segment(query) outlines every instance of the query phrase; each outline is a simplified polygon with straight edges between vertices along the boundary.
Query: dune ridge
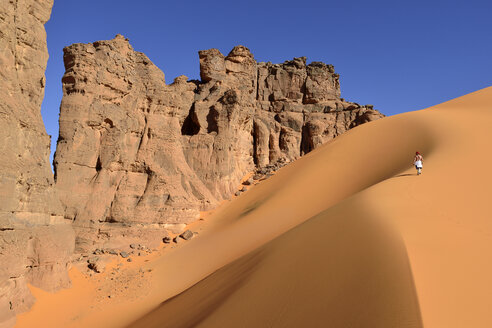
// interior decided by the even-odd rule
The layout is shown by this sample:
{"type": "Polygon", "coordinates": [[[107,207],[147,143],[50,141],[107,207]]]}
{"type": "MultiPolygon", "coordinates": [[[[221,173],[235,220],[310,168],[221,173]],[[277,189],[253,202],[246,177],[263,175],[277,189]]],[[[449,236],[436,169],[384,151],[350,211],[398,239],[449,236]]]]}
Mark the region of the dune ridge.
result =
{"type": "MultiPolygon", "coordinates": [[[[490,256],[491,226],[487,207],[490,190],[492,156],[485,152],[491,131],[492,113],[487,104],[492,100],[492,88],[488,88],[427,109],[386,118],[357,127],[279,171],[276,175],[216,211],[208,230],[188,244],[145,266],[152,269],[152,291],[137,302],[108,303],[103,309],[87,312],[75,320],[60,318],[65,327],[82,327],[97,324],[102,327],[191,327],[249,326],[282,327],[306,326],[361,327],[487,327],[492,325],[488,312],[492,306],[488,296],[492,293],[490,256]],[[416,176],[411,162],[416,149],[424,155],[423,176],[416,176]]],[[[41,300],[30,313],[19,319],[19,327],[26,326],[50,302],[41,300]]]]}

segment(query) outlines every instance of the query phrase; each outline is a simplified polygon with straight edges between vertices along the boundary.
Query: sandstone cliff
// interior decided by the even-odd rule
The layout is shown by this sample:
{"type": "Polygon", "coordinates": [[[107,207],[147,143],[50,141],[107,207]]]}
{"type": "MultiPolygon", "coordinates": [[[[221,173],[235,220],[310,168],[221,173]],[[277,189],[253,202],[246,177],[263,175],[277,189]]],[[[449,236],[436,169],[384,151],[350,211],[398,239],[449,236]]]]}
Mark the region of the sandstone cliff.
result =
{"type": "Polygon", "coordinates": [[[80,252],[92,249],[96,236],[101,246],[109,246],[106,242],[111,238],[111,247],[120,247],[134,241],[150,240],[153,244],[162,239],[162,229],[191,222],[197,218],[199,208],[206,208],[215,202],[215,198],[186,163],[181,144],[181,128],[195,96],[195,84],[179,78],[171,85],[165,85],[164,75],[144,54],[135,52],[124,37],[118,35],[114,40],[96,42],[92,44],[76,44],[63,50],[66,72],[62,80],[64,96],[61,104],[60,131],[54,162],[56,180],[67,217],[73,219],[77,235],[77,247],[80,252]]]}
{"type": "Polygon", "coordinates": [[[179,231],[183,225],[197,219],[200,210],[208,209],[234,194],[242,176],[254,170],[280,166],[297,158],[356,125],[382,117],[372,106],[362,106],[341,99],[338,75],[332,66],[317,62],[307,65],[304,56],[281,64],[257,63],[247,47],[237,46],[225,57],[216,48],[199,52],[201,81],[190,81],[184,76],[177,77],[172,84],[166,84],[163,73],[143,54],[135,51],[123,36],[119,35],[112,40],[85,44],[75,44],[64,49],[65,74],[62,80],[64,95],[61,106],[59,138],[54,162],[56,173],[55,177],[66,217],[73,220],[77,238],[77,251],[85,252],[98,248],[122,247],[135,240],[144,241],[150,246],[158,243],[165,229],[179,231]]]}
{"type": "Polygon", "coordinates": [[[15,320],[15,314],[29,309],[34,301],[26,283],[52,291],[69,286],[70,282],[67,273],[67,263],[73,251],[74,235],[72,228],[63,218],[63,210],[55,191],[53,177],[49,162],[49,137],[46,133],[40,113],[40,107],[44,95],[45,71],[48,56],[44,23],[49,19],[53,0],[27,0],[19,1],[0,1],[0,154],[0,326],[10,326],[15,320]]]}

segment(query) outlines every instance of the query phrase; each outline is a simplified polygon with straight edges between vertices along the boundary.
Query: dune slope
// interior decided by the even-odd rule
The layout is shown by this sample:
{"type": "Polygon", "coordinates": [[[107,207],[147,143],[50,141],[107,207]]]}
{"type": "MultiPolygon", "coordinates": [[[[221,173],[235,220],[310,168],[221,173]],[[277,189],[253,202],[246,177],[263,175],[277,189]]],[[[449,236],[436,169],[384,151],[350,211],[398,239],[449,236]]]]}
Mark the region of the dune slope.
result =
{"type": "MultiPolygon", "coordinates": [[[[86,311],[75,319],[59,318],[57,323],[65,326],[138,327],[244,327],[248,326],[269,327],[319,326],[346,327],[491,327],[492,323],[490,316],[492,287],[491,243],[492,229],[487,203],[492,177],[489,169],[492,158],[486,151],[492,132],[492,110],[487,107],[492,100],[492,87],[427,109],[387,118],[357,127],[281,170],[274,176],[218,210],[213,217],[213,226],[199,238],[145,266],[153,270],[151,292],[137,301],[110,304],[95,311],[86,311]],[[411,162],[416,149],[425,155],[423,175],[416,176],[411,162]]],[[[32,312],[20,320],[20,326],[34,319],[43,321],[49,300],[38,302],[32,312]]]]}
{"type": "Polygon", "coordinates": [[[405,248],[397,233],[387,226],[367,217],[364,211],[350,200],[318,215],[257,250],[228,265],[178,296],[168,301],[129,327],[350,327],[421,327],[419,308],[405,248]],[[346,211],[347,206],[353,210],[346,211]]]}

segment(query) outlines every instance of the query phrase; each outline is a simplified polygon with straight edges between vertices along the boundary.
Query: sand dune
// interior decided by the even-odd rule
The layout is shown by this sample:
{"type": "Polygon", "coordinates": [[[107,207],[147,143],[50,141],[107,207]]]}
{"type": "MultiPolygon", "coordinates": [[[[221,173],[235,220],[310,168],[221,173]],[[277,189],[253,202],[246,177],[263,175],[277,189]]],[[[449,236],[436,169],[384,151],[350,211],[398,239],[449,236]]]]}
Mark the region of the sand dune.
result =
{"type": "Polygon", "coordinates": [[[144,270],[152,270],[149,292],[134,299],[102,303],[90,310],[88,298],[77,298],[77,279],[73,290],[55,295],[37,294],[39,300],[30,313],[20,316],[18,326],[101,327],[248,327],[491,327],[492,293],[492,225],[488,208],[492,178],[490,171],[492,157],[488,151],[492,133],[492,109],[488,108],[492,98],[491,87],[428,109],[387,118],[357,127],[281,170],[274,176],[219,209],[208,219],[208,228],[191,242],[143,266],[144,270]],[[411,163],[416,149],[425,156],[423,176],[416,176],[411,163]],[[65,314],[61,303],[70,308],[65,314]]]}
{"type": "Polygon", "coordinates": [[[416,295],[404,245],[395,232],[380,222],[366,218],[365,211],[349,201],[316,216],[257,250],[228,265],[178,296],[168,301],[130,327],[272,327],[420,327],[420,317],[416,295]],[[346,211],[346,206],[352,207],[353,211],[346,211]]]}

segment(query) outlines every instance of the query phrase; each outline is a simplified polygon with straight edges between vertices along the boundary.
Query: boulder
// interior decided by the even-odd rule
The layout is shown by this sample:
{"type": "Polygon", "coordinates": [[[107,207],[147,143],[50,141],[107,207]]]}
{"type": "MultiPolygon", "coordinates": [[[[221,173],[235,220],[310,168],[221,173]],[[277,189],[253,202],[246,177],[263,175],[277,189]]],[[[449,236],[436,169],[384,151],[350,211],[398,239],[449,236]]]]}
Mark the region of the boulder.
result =
{"type": "Polygon", "coordinates": [[[254,179],[252,178],[250,178],[246,180],[242,183],[245,185],[252,185],[254,181],[254,179]]]}
{"type": "Polygon", "coordinates": [[[190,240],[194,236],[193,232],[189,231],[191,230],[187,230],[181,234],[180,237],[185,240],[190,240]]]}
{"type": "Polygon", "coordinates": [[[101,273],[105,271],[107,265],[111,262],[111,258],[107,256],[105,257],[95,257],[88,260],[88,268],[92,270],[97,273],[101,273]]]}

